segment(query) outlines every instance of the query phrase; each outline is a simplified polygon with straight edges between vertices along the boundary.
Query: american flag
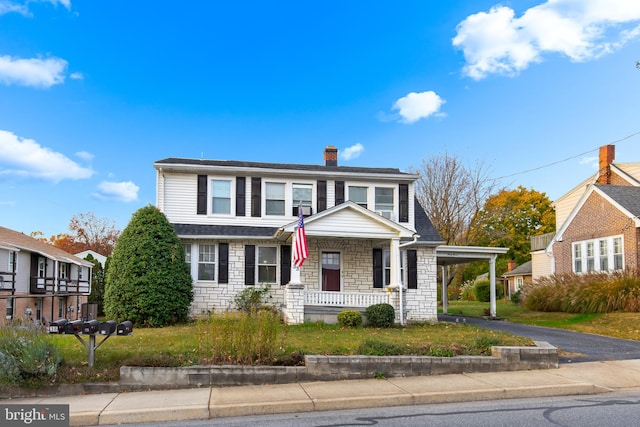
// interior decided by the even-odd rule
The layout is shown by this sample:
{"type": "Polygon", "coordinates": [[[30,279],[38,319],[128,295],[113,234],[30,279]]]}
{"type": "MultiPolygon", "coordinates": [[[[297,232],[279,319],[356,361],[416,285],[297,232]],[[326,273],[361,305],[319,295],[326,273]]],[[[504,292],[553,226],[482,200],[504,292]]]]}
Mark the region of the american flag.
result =
{"type": "Polygon", "coordinates": [[[298,224],[295,236],[293,252],[293,261],[295,266],[301,267],[304,262],[308,257],[308,248],[304,226],[303,210],[301,206],[298,209],[298,224]]]}

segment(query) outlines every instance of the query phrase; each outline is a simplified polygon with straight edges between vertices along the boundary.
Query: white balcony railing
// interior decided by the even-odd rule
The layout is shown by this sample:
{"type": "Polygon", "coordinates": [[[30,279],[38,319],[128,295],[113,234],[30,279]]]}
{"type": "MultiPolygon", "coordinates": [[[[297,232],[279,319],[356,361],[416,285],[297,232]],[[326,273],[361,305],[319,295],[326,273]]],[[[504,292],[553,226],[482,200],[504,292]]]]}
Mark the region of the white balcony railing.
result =
{"type": "Polygon", "coordinates": [[[350,293],[323,291],[305,291],[304,301],[304,305],[317,306],[354,307],[368,307],[375,304],[385,303],[389,303],[389,296],[386,292],[370,293],[350,293]]]}

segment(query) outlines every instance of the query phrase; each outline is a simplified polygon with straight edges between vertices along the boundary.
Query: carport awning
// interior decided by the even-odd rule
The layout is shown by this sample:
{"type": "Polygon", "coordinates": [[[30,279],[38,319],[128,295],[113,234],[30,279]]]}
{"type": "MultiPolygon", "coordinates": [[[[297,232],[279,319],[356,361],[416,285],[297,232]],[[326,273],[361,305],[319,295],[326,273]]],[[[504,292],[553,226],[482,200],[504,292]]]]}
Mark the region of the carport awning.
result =
{"type": "Polygon", "coordinates": [[[460,246],[448,246],[445,245],[436,247],[437,264],[441,266],[453,265],[485,260],[491,260],[491,258],[508,252],[509,248],[499,247],[460,246]]]}

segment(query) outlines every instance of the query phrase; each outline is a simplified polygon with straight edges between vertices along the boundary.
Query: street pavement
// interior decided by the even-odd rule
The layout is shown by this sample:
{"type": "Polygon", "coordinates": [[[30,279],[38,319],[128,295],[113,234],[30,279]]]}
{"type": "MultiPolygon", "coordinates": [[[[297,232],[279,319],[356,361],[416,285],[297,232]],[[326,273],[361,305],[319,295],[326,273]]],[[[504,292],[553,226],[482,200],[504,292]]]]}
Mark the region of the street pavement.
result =
{"type": "Polygon", "coordinates": [[[224,417],[380,407],[446,403],[513,398],[589,395],[627,389],[640,388],[640,360],[612,360],[559,365],[558,369],[488,373],[476,373],[376,379],[226,387],[210,387],[173,390],[130,392],[1,400],[0,404],[69,404],[71,426],[82,426],[196,420],[224,417]]]}
{"type": "Polygon", "coordinates": [[[515,335],[526,337],[538,341],[545,341],[559,349],[559,363],[571,363],[593,361],[618,360],[640,359],[640,342],[631,340],[619,339],[599,335],[582,333],[566,330],[528,325],[513,323],[503,320],[491,320],[483,318],[438,314],[438,320],[447,322],[464,323],[487,329],[505,332],[515,335]]]}

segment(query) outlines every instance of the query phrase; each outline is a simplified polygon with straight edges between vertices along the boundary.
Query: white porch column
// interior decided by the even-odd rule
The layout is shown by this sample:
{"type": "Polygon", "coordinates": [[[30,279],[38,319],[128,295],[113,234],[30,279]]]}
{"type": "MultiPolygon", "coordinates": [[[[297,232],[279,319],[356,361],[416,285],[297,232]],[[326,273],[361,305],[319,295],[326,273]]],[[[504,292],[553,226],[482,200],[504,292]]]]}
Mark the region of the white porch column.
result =
{"type": "Polygon", "coordinates": [[[403,287],[401,281],[400,244],[400,238],[392,238],[390,242],[390,287],[398,289],[399,295],[399,312],[400,324],[404,326],[404,308],[403,287]]]}
{"type": "Polygon", "coordinates": [[[491,317],[496,317],[496,286],[495,267],[497,255],[493,254],[495,255],[491,255],[490,262],[490,313],[491,317]]]}
{"type": "Polygon", "coordinates": [[[442,281],[442,304],[443,314],[447,314],[448,308],[448,291],[447,287],[448,279],[448,271],[447,266],[443,265],[442,267],[441,265],[442,281]]]}

